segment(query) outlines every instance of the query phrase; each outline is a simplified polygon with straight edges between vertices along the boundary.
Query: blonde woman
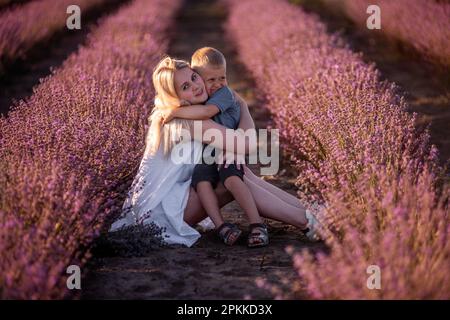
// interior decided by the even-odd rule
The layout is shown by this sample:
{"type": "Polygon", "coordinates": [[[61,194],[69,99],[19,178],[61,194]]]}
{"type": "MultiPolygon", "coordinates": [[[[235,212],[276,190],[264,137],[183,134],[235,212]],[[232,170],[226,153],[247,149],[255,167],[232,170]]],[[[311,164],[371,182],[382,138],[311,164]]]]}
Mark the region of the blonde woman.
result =
{"type": "MultiPolygon", "coordinates": [[[[123,207],[122,216],[111,225],[110,232],[124,227],[140,223],[145,224],[153,223],[164,229],[163,235],[167,244],[182,244],[191,247],[201,235],[193,227],[207,216],[194,189],[190,187],[194,165],[199,162],[203,148],[202,143],[209,144],[226,152],[241,153],[250,153],[255,151],[256,146],[248,144],[244,135],[236,133],[233,150],[227,150],[226,128],[209,119],[205,110],[205,120],[195,120],[201,122],[201,137],[194,136],[194,120],[174,119],[168,123],[164,123],[162,114],[168,109],[178,108],[185,104],[196,105],[203,104],[208,98],[203,79],[184,61],[166,57],[159,62],[153,73],[153,82],[156,92],[154,109],[150,118],[151,124],[146,136],[146,149],[138,171],[123,207]],[[203,133],[210,129],[215,129],[224,137],[223,141],[207,138],[203,133]],[[188,152],[182,152],[181,159],[173,160],[174,147],[188,152]],[[190,141],[183,141],[183,133],[189,132],[190,141]]],[[[308,221],[305,215],[305,209],[296,198],[255,176],[249,169],[245,168],[244,182],[248,185],[261,215],[265,217],[281,221],[305,229],[308,221]]],[[[254,129],[254,124],[245,101],[237,96],[241,106],[241,116],[239,128],[245,130],[254,129]]],[[[233,200],[230,194],[220,182],[215,190],[220,208],[233,200]]],[[[180,157],[180,152],[175,153],[180,157]]]]}

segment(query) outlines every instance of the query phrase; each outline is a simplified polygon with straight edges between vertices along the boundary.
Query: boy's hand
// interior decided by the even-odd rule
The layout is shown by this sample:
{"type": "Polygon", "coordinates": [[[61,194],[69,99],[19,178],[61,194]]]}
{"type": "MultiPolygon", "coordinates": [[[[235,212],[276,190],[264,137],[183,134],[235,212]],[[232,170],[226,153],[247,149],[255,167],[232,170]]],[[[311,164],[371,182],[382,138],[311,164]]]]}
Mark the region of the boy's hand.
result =
{"type": "MultiPolygon", "coordinates": [[[[163,124],[170,122],[173,118],[176,118],[176,112],[177,108],[171,108],[173,109],[169,109],[161,110],[160,113],[163,120],[163,124]]],[[[189,101],[185,100],[180,100],[180,107],[185,106],[191,105],[189,101]]]]}
{"type": "Polygon", "coordinates": [[[188,106],[192,104],[189,102],[189,101],[181,99],[180,101],[180,105],[181,107],[184,106],[188,106]]]}
{"type": "Polygon", "coordinates": [[[153,117],[153,121],[157,123],[163,124],[164,122],[163,115],[162,117],[161,111],[157,110],[159,111],[156,111],[153,117]]]}
{"type": "Polygon", "coordinates": [[[170,122],[175,116],[174,111],[177,109],[165,109],[167,110],[162,110],[161,109],[160,114],[162,118],[163,124],[170,122]]]}

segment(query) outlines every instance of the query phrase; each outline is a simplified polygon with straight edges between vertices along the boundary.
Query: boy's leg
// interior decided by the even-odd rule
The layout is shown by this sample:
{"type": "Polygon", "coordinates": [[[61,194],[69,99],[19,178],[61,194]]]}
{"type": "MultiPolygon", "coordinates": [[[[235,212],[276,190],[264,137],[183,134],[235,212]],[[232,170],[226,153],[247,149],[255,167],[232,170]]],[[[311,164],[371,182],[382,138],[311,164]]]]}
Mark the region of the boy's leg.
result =
{"type": "MultiPolygon", "coordinates": [[[[187,204],[185,210],[184,215],[184,219],[190,226],[194,226],[198,223],[204,219],[208,217],[208,216],[201,203],[197,193],[192,186],[189,192],[189,196],[187,204]]],[[[219,183],[215,190],[216,196],[219,202],[219,206],[222,207],[234,200],[230,192],[224,187],[222,183],[219,183]]]]}
{"type": "Polygon", "coordinates": [[[216,164],[197,164],[194,169],[191,186],[193,187],[196,192],[203,207],[217,228],[223,224],[223,219],[220,212],[219,202],[216,194],[214,190],[218,183],[219,177],[216,164]]]}
{"type": "Polygon", "coordinates": [[[209,165],[203,168],[203,175],[199,174],[195,174],[195,170],[194,168],[193,182],[193,186],[196,190],[199,199],[203,207],[213,222],[220,237],[224,242],[224,243],[232,246],[241,234],[241,232],[237,227],[230,224],[224,224],[224,221],[220,211],[220,202],[214,189],[217,185],[219,181],[219,176],[217,170],[217,165],[209,165]]]}
{"type": "Polygon", "coordinates": [[[222,167],[219,171],[219,176],[221,181],[224,185],[230,192],[241,207],[247,216],[250,224],[257,223],[262,223],[262,220],[260,216],[255,202],[251,192],[243,180],[243,170],[238,170],[235,164],[231,164],[226,168],[222,167]]]}
{"type": "Polygon", "coordinates": [[[201,181],[197,183],[197,188],[196,190],[201,203],[210,218],[213,222],[216,228],[220,227],[224,222],[220,210],[218,199],[216,194],[210,181],[201,181]]]}

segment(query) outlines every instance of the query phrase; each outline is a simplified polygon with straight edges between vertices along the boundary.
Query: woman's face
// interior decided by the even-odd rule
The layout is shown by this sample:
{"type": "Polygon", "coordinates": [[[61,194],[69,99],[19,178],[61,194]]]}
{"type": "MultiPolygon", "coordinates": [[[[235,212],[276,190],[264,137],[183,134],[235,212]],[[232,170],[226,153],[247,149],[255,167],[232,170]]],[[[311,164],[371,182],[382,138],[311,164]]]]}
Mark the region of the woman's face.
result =
{"type": "Polygon", "coordinates": [[[207,100],[208,96],[206,91],[204,82],[200,75],[188,67],[177,70],[174,75],[174,79],[176,92],[180,100],[185,100],[192,104],[202,104],[207,100]]]}

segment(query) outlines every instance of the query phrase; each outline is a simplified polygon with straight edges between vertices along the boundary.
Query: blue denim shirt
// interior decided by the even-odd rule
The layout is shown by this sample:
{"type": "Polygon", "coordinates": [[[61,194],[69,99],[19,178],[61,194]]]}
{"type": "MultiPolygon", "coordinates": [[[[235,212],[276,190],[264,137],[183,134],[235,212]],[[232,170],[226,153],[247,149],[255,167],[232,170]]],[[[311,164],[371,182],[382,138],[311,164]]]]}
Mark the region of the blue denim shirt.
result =
{"type": "Polygon", "coordinates": [[[229,87],[225,86],[215,92],[206,102],[206,104],[211,104],[215,105],[219,108],[220,112],[212,118],[214,121],[228,128],[233,129],[237,129],[240,121],[240,106],[233,93],[229,87]]]}

